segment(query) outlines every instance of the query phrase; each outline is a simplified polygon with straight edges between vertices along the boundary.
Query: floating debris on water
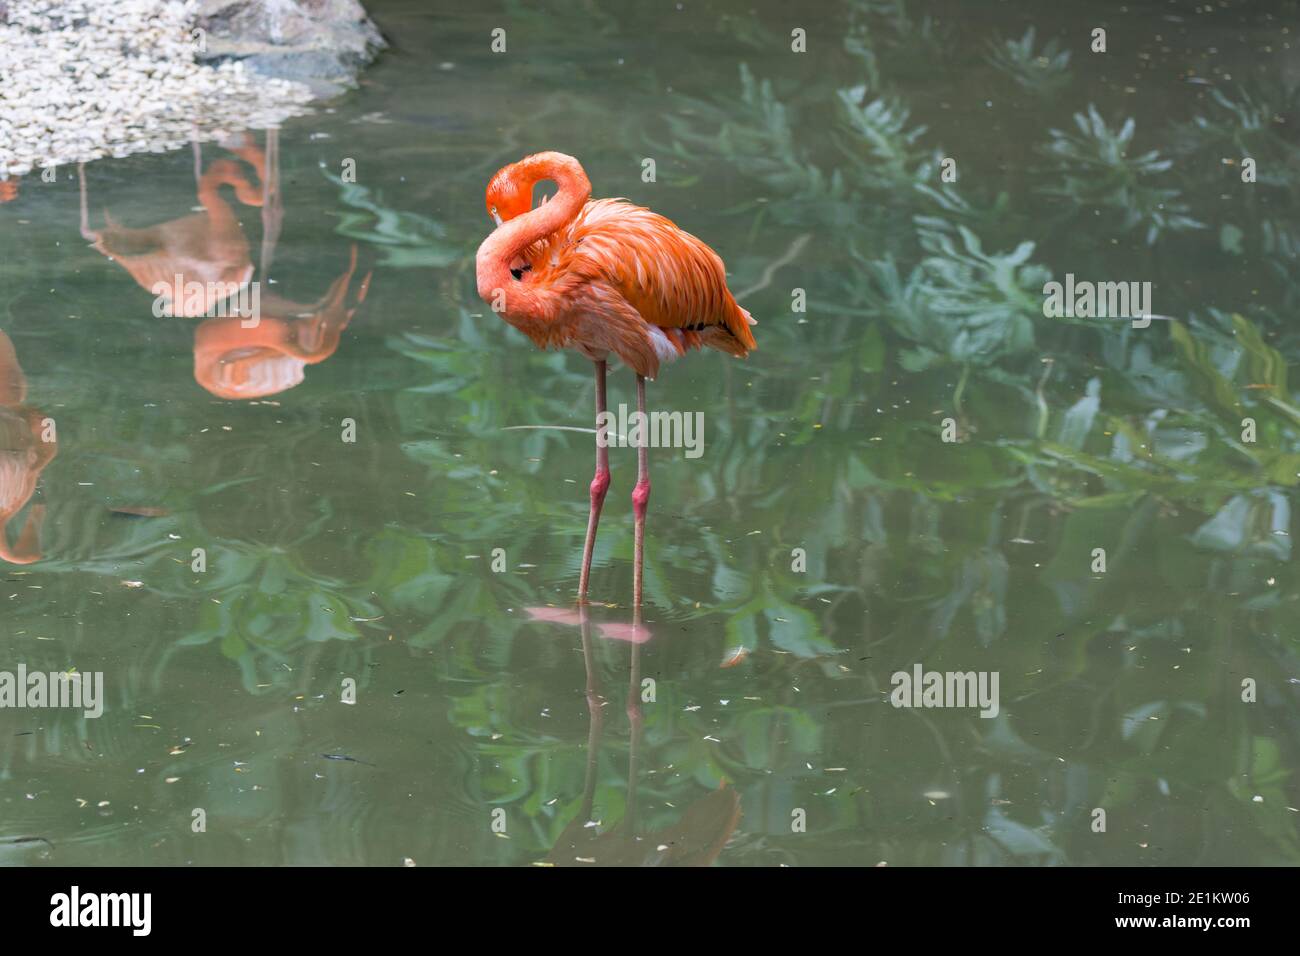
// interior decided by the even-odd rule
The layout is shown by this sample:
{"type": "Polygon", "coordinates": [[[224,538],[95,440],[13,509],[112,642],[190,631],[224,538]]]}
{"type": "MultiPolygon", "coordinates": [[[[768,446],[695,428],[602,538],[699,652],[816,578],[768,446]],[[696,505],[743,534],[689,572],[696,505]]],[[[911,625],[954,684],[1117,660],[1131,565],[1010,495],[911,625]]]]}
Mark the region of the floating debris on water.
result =
{"type": "Polygon", "coordinates": [[[21,836],[23,837],[8,838],[0,839],[0,843],[7,845],[24,845],[36,843],[42,843],[51,849],[54,849],[54,844],[46,838],[35,836],[21,836]]]}
{"type": "Polygon", "coordinates": [[[115,515],[126,517],[159,517],[168,516],[171,512],[165,508],[148,506],[123,506],[119,507],[110,507],[109,512],[115,515]]]}
{"type": "Polygon", "coordinates": [[[320,754],[319,756],[325,759],[331,760],[352,762],[368,766],[376,766],[373,764],[348,755],[340,754],[320,754]]]}

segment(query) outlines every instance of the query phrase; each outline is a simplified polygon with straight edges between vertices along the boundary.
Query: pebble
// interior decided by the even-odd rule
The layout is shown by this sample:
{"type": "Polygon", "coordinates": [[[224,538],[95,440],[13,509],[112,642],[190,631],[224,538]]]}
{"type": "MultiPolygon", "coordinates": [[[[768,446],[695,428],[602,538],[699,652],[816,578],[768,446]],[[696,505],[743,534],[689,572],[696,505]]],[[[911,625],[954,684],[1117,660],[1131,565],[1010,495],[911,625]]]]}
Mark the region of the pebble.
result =
{"type": "Polygon", "coordinates": [[[312,94],[304,84],[260,76],[234,60],[214,66],[196,61],[195,26],[198,5],[192,0],[7,0],[7,22],[0,24],[0,181],[45,167],[144,152],[162,152],[227,137],[235,130],[275,128],[288,118],[308,112],[312,94]]]}

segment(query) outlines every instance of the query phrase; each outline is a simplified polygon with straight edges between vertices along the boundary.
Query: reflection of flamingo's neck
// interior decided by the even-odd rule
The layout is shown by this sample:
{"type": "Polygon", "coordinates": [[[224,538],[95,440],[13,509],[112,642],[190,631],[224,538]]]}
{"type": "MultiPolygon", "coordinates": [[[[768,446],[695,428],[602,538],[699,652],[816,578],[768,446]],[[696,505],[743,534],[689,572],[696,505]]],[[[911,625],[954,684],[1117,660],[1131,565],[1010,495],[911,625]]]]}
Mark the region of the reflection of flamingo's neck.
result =
{"type": "Polygon", "coordinates": [[[7,406],[11,407],[21,405],[26,395],[26,380],[18,363],[15,350],[10,339],[4,332],[0,330],[0,406],[7,406]]]}
{"type": "Polygon", "coordinates": [[[5,447],[0,453],[0,559],[15,564],[30,564],[41,558],[39,534],[44,517],[44,506],[39,504],[33,506],[13,546],[8,543],[8,525],[33,496],[40,473],[57,452],[54,442],[44,442],[39,438],[42,425],[42,414],[34,409],[13,408],[0,410],[0,439],[5,447]]]}
{"type": "Polygon", "coordinates": [[[525,283],[514,281],[510,268],[516,257],[535,242],[554,233],[575,219],[591,195],[590,181],[576,159],[559,153],[549,152],[529,157],[514,166],[521,181],[533,183],[548,178],[556,182],[560,190],[553,199],[497,227],[481,244],[476,255],[477,286],[480,297],[492,303],[504,296],[504,317],[551,319],[552,296],[525,283]]]}
{"type": "Polygon", "coordinates": [[[216,227],[227,229],[238,229],[238,224],[230,205],[221,198],[219,191],[222,186],[233,186],[238,201],[249,206],[260,206],[262,202],[261,192],[250,183],[234,161],[222,159],[213,162],[200,179],[197,190],[198,201],[208,213],[216,227]]]}
{"type": "Polygon", "coordinates": [[[27,520],[14,545],[10,547],[7,540],[7,527],[13,515],[0,515],[0,560],[13,564],[24,565],[31,564],[41,559],[40,540],[40,531],[44,518],[44,505],[33,505],[27,520]]]}
{"type": "MultiPolygon", "coordinates": [[[[219,191],[222,186],[232,186],[239,201],[248,206],[261,206],[263,201],[260,189],[254,186],[242,172],[236,162],[228,159],[221,159],[212,163],[206,172],[201,174],[197,183],[196,194],[198,201],[217,226],[239,229],[232,208],[220,195],[219,191]]],[[[99,242],[102,238],[99,232],[91,229],[89,224],[88,197],[84,165],[79,163],[78,170],[81,230],[84,238],[91,242],[99,242]]],[[[254,149],[247,157],[257,171],[260,183],[263,169],[260,151],[254,149]]],[[[244,155],[249,151],[240,149],[239,154],[244,155]]]]}
{"type": "Polygon", "coordinates": [[[296,353],[294,323],[263,315],[255,327],[244,328],[239,317],[211,319],[200,324],[195,331],[194,356],[194,375],[197,382],[210,393],[226,399],[250,399],[280,393],[303,382],[303,371],[308,362],[323,360],[326,356],[307,358],[296,353]]]}
{"type": "Polygon", "coordinates": [[[334,281],[325,296],[313,305],[303,305],[269,294],[262,301],[263,308],[256,325],[246,326],[240,317],[212,319],[202,323],[195,329],[194,354],[194,375],[199,384],[212,393],[226,399],[251,399],[277,393],[302,383],[305,365],[322,362],[336,352],[342,336],[357,308],[366,299],[370,278],[369,273],[362,279],[354,305],[347,309],[347,298],[356,266],[356,246],[352,247],[348,270],[334,281]]]}

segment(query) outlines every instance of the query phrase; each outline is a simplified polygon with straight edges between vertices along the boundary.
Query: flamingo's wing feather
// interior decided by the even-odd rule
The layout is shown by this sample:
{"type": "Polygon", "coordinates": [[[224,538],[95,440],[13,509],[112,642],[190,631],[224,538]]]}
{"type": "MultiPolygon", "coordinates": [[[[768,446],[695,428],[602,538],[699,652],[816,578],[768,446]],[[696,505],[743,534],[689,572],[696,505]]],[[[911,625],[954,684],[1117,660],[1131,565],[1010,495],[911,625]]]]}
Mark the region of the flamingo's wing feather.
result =
{"type": "Polygon", "coordinates": [[[666,218],[647,209],[616,199],[588,202],[572,225],[554,236],[530,258],[539,281],[552,272],[576,273],[612,286],[651,325],[697,333],[706,339],[733,338],[734,347],[723,349],[742,355],[756,346],[749,327],[754,321],[735,301],[728,288],[723,262],[707,245],[666,218]]]}

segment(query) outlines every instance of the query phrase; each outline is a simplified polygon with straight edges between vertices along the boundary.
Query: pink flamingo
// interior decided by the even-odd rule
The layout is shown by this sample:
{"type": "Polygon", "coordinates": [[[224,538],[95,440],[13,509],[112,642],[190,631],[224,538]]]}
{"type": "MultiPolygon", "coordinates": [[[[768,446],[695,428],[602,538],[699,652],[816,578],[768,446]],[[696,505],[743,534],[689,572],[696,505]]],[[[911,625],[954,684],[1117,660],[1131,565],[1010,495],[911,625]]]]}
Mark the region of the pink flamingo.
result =
{"type": "MultiPolygon", "coordinates": [[[[660,364],[705,346],[742,358],[757,346],[748,326],[756,324],[728,290],[723,262],[711,248],[664,217],[620,199],[590,200],[591,184],[578,160],[558,152],[541,152],[504,167],[491,179],[486,192],[486,208],[497,227],[478,248],[476,264],[478,294],[509,323],[542,348],[574,348],[595,363],[595,397],[598,425],[595,475],[590,486],[590,508],[579,585],[578,602],[585,602],[598,522],[610,479],[607,449],[601,440],[601,418],[606,409],[606,363],[611,352],[636,372],[638,412],[646,414],[645,379],[656,377],[660,364]],[[559,190],[550,201],[532,209],[533,187],[542,180],[554,180],[559,190]]],[[[634,609],[639,612],[642,600],[644,527],[650,491],[647,447],[638,446],[638,479],[632,495],[634,514],[634,609]]]]}

